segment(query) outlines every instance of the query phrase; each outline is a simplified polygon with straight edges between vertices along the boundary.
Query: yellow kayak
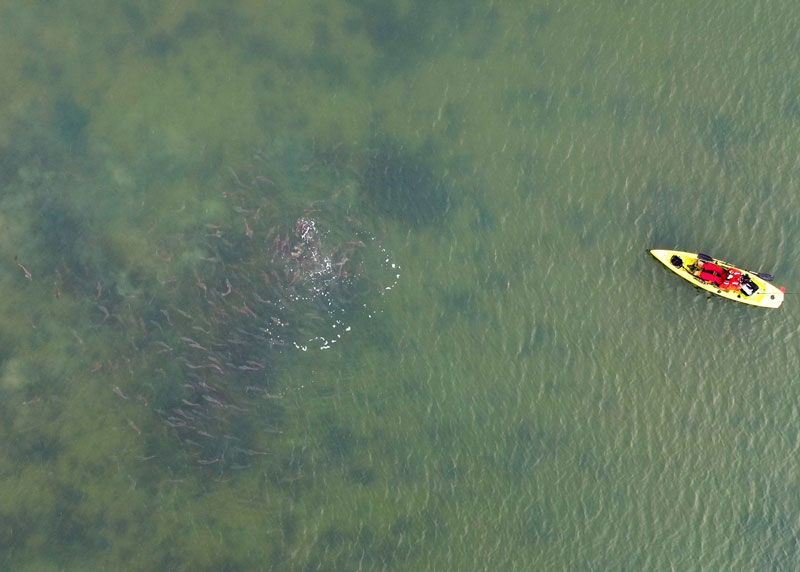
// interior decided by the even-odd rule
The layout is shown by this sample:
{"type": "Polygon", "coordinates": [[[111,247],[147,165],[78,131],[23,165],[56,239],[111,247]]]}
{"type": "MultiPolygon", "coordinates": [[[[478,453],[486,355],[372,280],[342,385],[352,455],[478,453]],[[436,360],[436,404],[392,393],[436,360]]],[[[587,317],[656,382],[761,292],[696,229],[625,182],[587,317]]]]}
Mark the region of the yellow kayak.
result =
{"type": "Polygon", "coordinates": [[[771,275],[742,269],[702,253],[695,253],[673,250],[654,249],[649,252],[668,268],[697,287],[725,298],[750,305],[768,308],[778,308],[784,300],[784,287],[779,288],[770,283],[772,279],[771,275]]]}

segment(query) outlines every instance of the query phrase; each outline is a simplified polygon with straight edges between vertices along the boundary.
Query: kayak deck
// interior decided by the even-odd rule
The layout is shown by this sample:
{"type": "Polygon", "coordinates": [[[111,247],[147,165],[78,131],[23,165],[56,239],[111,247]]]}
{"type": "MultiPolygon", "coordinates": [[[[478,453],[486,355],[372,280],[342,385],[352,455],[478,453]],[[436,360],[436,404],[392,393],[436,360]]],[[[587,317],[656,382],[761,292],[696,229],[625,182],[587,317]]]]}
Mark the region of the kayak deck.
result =
{"type": "Polygon", "coordinates": [[[739,268],[724,261],[700,253],[672,250],[654,249],[649,252],[668,268],[697,287],[724,298],[754,306],[770,308],[777,308],[783,303],[784,292],[766,280],[756,272],[739,268]]]}

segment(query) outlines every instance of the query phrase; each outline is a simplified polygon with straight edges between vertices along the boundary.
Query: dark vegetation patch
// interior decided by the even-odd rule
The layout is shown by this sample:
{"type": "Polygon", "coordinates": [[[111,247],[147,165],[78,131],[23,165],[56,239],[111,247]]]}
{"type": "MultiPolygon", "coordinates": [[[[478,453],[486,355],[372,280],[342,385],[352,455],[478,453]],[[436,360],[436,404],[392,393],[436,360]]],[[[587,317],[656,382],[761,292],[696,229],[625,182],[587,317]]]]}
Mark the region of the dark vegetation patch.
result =
{"type": "Polygon", "coordinates": [[[551,23],[554,17],[554,9],[550,8],[534,8],[529,13],[526,20],[527,27],[531,35],[539,33],[551,23]]]}
{"type": "Polygon", "coordinates": [[[514,431],[510,432],[507,438],[507,447],[510,452],[507,456],[508,462],[508,475],[514,479],[527,479],[531,477],[540,463],[554,459],[563,440],[561,436],[553,432],[537,426],[534,422],[524,420],[519,423],[514,431]]]}
{"type": "Polygon", "coordinates": [[[63,446],[58,438],[35,430],[30,430],[17,435],[9,445],[6,450],[6,454],[14,461],[20,463],[49,463],[55,461],[63,449],[63,446]]]}
{"type": "Polygon", "coordinates": [[[356,444],[355,442],[356,438],[350,429],[331,423],[323,439],[324,450],[327,452],[328,459],[335,464],[349,459],[353,454],[356,444]]]}
{"type": "Polygon", "coordinates": [[[349,469],[348,476],[350,481],[363,486],[368,486],[377,480],[377,474],[371,467],[363,465],[358,465],[349,469]]]}
{"type": "Polygon", "coordinates": [[[53,110],[54,122],[59,133],[73,150],[84,150],[86,142],[85,135],[90,119],[90,112],[84,107],[79,105],[70,94],[63,94],[56,99],[53,105],[53,110]]]}
{"type": "Polygon", "coordinates": [[[696,127],[698,134],[709,153],[722,158],[726,157],[735,150],[741,149],[759,142],[764,139],[764,127],[760,124],[749,121],[745,117],[719,111],[712,112],[702,109],[692,109],[689,113],[689,119],[696,127]]]}
{"type": "MultiPolygon", "coordinates": [[[[332,39],[334,33],[329,22],[323,16],[325,10],[320,10],[318,17],[310,24],[308,31],[314,38],[310,54],[277,43],[264,29],[254,28],[238,17],[230,16],[212,24],[204,22],[202,28],[204,33],[208,31],[219,32],[223,37],[231,42],[239,52],[243,61],[260,69],[266,61],[293,74],[305,71],[321,79],[329,86],[342,85],[352,78],[346,55],[341,52],[339,44],[332,39]]],[[[184,36],[179,30],[169,35],[170,49],[177,49],[184,36]]],[[[265,74],[259,80],[260,87],[267,91],[275,87],[274,82],[265,74]]]]}
{"type": "Polygon", "coordinates": [[[377,528],[368,524],[362,524],[356,529],[348,527],[332,525],[323,530],[317,538],[308,560],[302,570],[384,570],[395,569],[400,562],[405,562],[411,557],[421,541],[419,529],[420,525],[419,518],[405,515],[396,517],[390,526],[377,528]]]}
{"type": "Polygon", "coordinates": [[[383,138],[370,148],[363,170],[363,190],[381,214],[415,226],[428,225],[441,222],[451,208],[451,192],[443,178],[436,173],[432,157],[436,155],[429,144],[416,151],[408,149],[395,139],[383,138]]]}
{"type": "MultiPolygon", "coordinates": [[[[237,9],[225,8],[213,8],[203,11],[190,11],[170,29],[155,29],[148,34],[144,30],[138,34],[145,37],[143,41],[145,53],[152,57],[162,58],[180,52],[182,48],[183,42],[196,39],[208,34],[215,34],[226,41],[239,43],[248,29],[248,22],[242,18],[237,9]]],[[[139,28],[134,25],[134,30],[139,28]]]]}
{"type": "Polygon", "coordinates": [[[518,349],[522,356],[531,356],[554,347],[557,333],[556,329],[551,323],[540,320],[534,320],[530,317],[526,317],[521,339],[521,343],[518,349]]]}
{"type": "Polygon", "coordinates": [[[178,50],[178,43],[175,36],[163,31],[155,31],[143,43],[143,47],[146,54],[152,57],[163,58],[178,50]]]}
{"type": "Polygon", "coordinates": [[[87,168],[85,157],[75,155],[74,139],[82,140],[89,119],[86,111],[79,107],[70,96],[63,96],[47,105],[33,104],[9,127],[11,143],[0,150],[0,184],[3,188],[3,199],[14,193],[26,193],[32,188],[39,187],[51,181],[61,181],[66,178],[64,173],[69,170],[87,168]]]}
{"type": "Polygon", "coordinates": [[[310,70],[321,73],[327,80],[329,86],[338,86],[346,84],[351,78],[350,68],[345,58],[336,51],[335,46],[332,46],[328,24],[324,22],[317,22],[314,27],[314,45],[312,53],[307,63],[310,70]]]}
{"type": "Polygon", "coordinates": [[[442,307],[437,316],[437,328],[445,328],[453,325],[456,321],[460,321],[473,327],[488,328],[492,318],[481,302],[475,295],[475,290],[459,285],[450,285],[446,290],[439,285],[432,284],[430,288],[438,291],[438,297],[441,302],[442,307]]]}
{"type": "Polygon", "coordinates": [[[651,125],[654,130],[658,128],[663,120],[657,105],[652,100],[627,93],[618,93],[610,98],[608,107],[618,127],[623,128],[629,127],[638,122],[645,122],[651,125]]]}
{"type": "MultiPolygon", "coordinates": [[[[272,460],[265,468],[265,476],[269,484],[280,490],[294,501],[298,501],[304,494],[313,488],[312,473],[315,469],[308,449],[293,446],[289,448],[278,448],[273,454],[272,460]]],[[[288,525],[293,527],[296,521],[290,520],[288,525]]],[[[292,535],[296,529],[292,527],[292,535]]]]}
{"type": "Polygon", "coordinates": [[[122,2],[121,7],[122,13],[127,23],[133,31],[140,32],[144,31],[153,20],[155,14],[147,10],[144,3],[140,2],[122,2]]]}
{"type": "Polygon", "coordinates": [[[87,263],[83,255],[83,248],[87,234],[87,230],[84,220],[72,212],[72,207],[67,198],[54,192],[50,192],[50,188],[44,188],[37,193],[34,207],[39,215],[35,218],[40,222],[35,236],[39,239],[39,248],[68,270],[71,275],[80,276],[87,270],[87,263]]]}
{"type": "Polygon", "coordinates": [[[757,503],[741,511],[736,527],[744,540],[755,545],[768,547],[759,553],[760,568],[774,570],[789,570],[793,568],[800,557],[800,544],[797,539],[795,518],[787,513],[775,503],[770,503],[770,498],[766,496],[757,503]]]}
{"type": "Polygon", "coordinates": [[[496,228],[497,224],[497,218],[491,209],[486,206],[481,200],[475,205],[474,216],[471,225],[474,231],[481,232],[496,228]]]}
{"type": "Polygon", "coordinates": [[[530,542],[541,542],[551,540],[557,537],[558,532],[556,514],[546,503],[541,502],[534,505],[528,509],[525,521],[524,530],[524,535],[530,542]]]}
{"type": "Polygon", "coordinates": [[[492,48],[497,44],[504,31],[503,23],[499,11],[495,6],[491,6],[485,13],[471,19],[469,49],[468,47],[467,54],[476,59],[488,57],[492,48]]]}
{"type": "Polygon", "coordinates": [[[428,2],[424,0],[413,0],[401,6],[399,2],[376,0],[348,0],[358,11],[358,15],[350,20],[347,25],[350,33],[361,32],[365,34],[381,55],[375,71],[382,75],[403,72],[419,64],[420,60],[432,56],[435,50],[443,48],[442,43],[449,43],[455,35],[448,37],[447,32],[454,29],[459,31],[458,37],[468,37],[467,50],[470,57],[478,57],[484,54],[500,35],[501,28],[497,11],[476,2],[451,0],[440,2],[428,2]]]}
{"type": "Polygon", "coordinates": [[[351,4],[360,10],[359,26],[373,44],[383,55],[381,65],[382,70],[398,71],[412,65],[420,58],[428,54],[433,46],[429,35],[432,24],[432,14],[436,3],[424,2],[413,2],[410,9],[405,13],[401,13],[395,2],[375,0],[351,0],[351,4]]]}

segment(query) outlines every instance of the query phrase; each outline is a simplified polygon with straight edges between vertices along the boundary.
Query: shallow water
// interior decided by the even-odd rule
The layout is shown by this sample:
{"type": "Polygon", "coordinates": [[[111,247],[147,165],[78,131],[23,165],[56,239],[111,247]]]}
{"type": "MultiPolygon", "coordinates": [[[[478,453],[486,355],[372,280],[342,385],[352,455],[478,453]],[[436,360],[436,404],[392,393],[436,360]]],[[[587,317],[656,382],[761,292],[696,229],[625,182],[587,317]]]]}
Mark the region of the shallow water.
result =
{"type": "Polygon", "coordinates": [[[798,566],[796,470],[798,403],[791,390],[798,364],[795,283],[798,239],[799,11],[787,2],[529,2],[517,7],[484,3],[369,2],[353,0],[326,4],[241,2],[223,11],[193,1],[96,9],[16,3],[0,9],[0,52],[8,55],[0,83],[0,223],[4,230],[0,341],[0,570],[331,570],[792,569],[798,566]],[[652,247],[698,249],[749,268],[772,272],[789,293],[782,309],[767,311],[705,298],[646,254],[652,247]],[[326,232],[321,253],[342,271],[346,287],[304,280],[302,253],[292,260],[297,220],[312,219],[326,232]],[[272,295],[279,311],[257,306],[272,295]]]}

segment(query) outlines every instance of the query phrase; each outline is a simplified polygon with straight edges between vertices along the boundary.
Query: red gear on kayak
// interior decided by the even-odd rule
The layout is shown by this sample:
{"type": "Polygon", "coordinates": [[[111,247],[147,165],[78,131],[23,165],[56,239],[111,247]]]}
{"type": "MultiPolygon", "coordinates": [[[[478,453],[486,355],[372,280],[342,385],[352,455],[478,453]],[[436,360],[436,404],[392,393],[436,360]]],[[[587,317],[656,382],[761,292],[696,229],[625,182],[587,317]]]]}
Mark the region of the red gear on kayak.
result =
{"type": "Polygon", "coordinates": [[[721,289],[734,291],[739,289],[741,286],[741,280],[742,272],[733,268],[729,268],[724,280],[720,286],[721,289]]]}

